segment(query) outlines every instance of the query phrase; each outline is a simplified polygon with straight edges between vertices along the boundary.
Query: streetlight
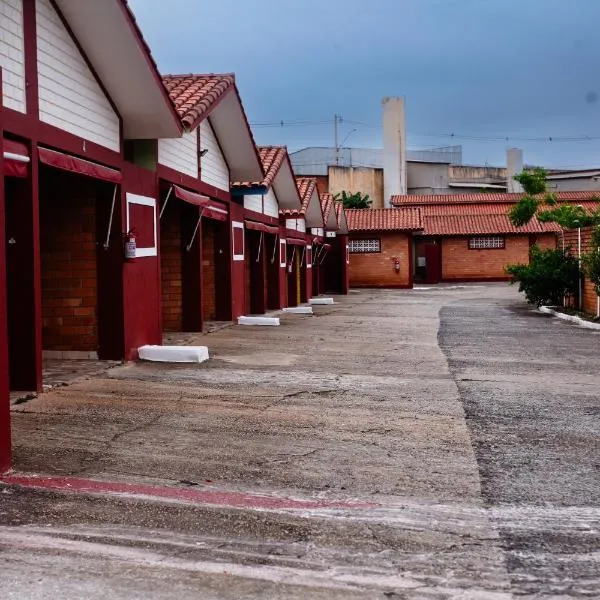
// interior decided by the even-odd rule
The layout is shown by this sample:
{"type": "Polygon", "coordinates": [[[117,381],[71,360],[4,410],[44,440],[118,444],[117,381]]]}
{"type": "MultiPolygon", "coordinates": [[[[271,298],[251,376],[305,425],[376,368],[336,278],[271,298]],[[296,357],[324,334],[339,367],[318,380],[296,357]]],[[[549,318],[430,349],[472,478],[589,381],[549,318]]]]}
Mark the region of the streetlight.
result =
{"type": "MultiPolygon", "coordinates": [[[[348,139],[354,132],[359,131],[355,128],[351,130],[350,130],[345,137],[342,142],[340,147],[343,151],[344,145],[345,143],[348,139]]],[[[351,153],[350,155],[350,167],[352,166],[351,153]]],[[[339,148],[338,150],[338,155],[339,153],[339,148]]]]}

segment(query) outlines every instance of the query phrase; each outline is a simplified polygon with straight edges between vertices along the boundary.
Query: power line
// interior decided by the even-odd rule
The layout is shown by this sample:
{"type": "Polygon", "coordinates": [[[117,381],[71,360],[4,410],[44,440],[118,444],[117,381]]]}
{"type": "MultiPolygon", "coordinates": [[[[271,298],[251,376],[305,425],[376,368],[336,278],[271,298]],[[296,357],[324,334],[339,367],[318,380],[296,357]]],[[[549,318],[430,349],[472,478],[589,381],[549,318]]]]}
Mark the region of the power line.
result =
{"type": "MultiPolygon", "coordinates": [[[[557,136],[549,135],[528,137],[515,135],[478,135],[450,132],[438,132],[420,133],[409,131],[406,134],[416,137],[429,137],[442,139],[476,141],[477,142],[501,142],[505,143],[516,142],[557,143],[572,143],[600,141],[600,135],[579,135],[557,136]]],[[[258,123],[251,123],[251,126],[259,128],[265,127],[281,127],[325,125],[335,124],[335,120],[330,119],[326,120],[302,120],[278,121],[258,123]]],[[[347,119],[337,121],[353,125],[358,125],[364,127],[381,129],[381,126],[362,121],[347,119]]]]}

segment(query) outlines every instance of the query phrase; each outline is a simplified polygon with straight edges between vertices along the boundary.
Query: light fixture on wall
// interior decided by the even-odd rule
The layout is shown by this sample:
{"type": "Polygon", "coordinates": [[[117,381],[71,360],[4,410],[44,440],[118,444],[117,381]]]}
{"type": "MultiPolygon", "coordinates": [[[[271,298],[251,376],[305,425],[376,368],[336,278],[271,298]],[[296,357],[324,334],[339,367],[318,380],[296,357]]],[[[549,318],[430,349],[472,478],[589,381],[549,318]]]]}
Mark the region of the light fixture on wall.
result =
{"type": "Polygon", "coordinates": [[[200,157],[204,157],[209,151],[209,149],[207,148],[200,150],[200,157]]]}

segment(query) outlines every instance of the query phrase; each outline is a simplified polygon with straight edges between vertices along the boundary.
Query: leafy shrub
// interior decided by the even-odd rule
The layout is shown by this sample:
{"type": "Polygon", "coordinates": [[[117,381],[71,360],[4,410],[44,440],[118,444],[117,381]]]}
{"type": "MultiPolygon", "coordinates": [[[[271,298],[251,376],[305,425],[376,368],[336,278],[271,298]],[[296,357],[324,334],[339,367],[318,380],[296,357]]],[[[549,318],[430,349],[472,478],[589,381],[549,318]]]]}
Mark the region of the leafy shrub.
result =
{"type": "Polygon", "coordinates": [[[368,194],[362,194],[361,192],[351,193],[344,191],[333,196],[335,200],[341,200],[343,204],[344,208],[353,209],[367,209],[371,207],[372,201],[370,199],[368,194]]]}
{"type": "Polygon", "coordinates": [[[585,276],[591,281],[594,286],[596,293],[600,296],[600,226],[596,226],[592,232],[591,241],[592,250],[582,255],[582,263],[585,276]]]}
{"type": "Polygon", "coordinates": [[[570,254],[570,250],[555,249],[543,250],[534,245],[530,251],[530,261],[529,265],[519,264],[510,265],[505,269],[513,278],[511,283],[519,283],[519,291],[524,293],[528,302],[537,306],[545,305],[562,306],[565,296],[577,294],[580,273],[578,260],[570,254]]]}

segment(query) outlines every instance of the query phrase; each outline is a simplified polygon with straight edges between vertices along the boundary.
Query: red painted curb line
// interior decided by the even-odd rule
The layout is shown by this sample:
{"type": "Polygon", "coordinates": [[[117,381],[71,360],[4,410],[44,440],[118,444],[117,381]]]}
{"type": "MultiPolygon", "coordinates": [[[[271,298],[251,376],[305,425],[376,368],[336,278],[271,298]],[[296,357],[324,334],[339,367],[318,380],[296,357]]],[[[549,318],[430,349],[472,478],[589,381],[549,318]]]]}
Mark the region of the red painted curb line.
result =
{"type": "Polygon", "coordinates": [[[379,505],[354,501],[305,500],[267,496],[237,492],[214,491],[190,489],[180,489],[175,487],[102,481],[98,480],[68,477],[32,476],[9,475],[0,477],[0,484],[15,486],[31,489],[88,494],[124,495],[134,497],[144,496],[152,498],[182,501],[193,504],[255,509],[362,509],[373,508],[379,505]]]}

